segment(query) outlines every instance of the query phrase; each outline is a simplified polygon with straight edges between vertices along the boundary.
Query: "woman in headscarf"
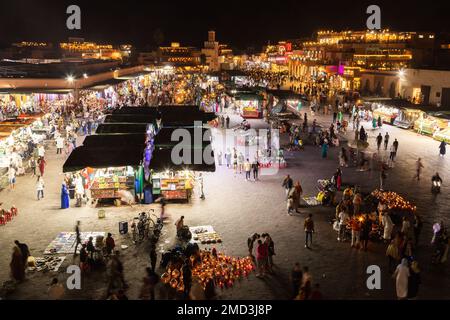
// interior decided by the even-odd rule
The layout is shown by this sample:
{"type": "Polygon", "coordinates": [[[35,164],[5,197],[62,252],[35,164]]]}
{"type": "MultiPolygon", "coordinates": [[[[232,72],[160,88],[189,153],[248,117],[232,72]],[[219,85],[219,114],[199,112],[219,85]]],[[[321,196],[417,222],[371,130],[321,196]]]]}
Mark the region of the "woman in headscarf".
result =
{"type": "Polygon", "coordinates": [[[396,270],[393,276],[395,278],[396,282],[396,290],[397,298],[400,300],[406,299],[408,295],[408,282],[410,274],[408,263],[407,259],[403,258],[401,264],[398,265],[396,270]]]}
{"type": "Polygon", "coordinates": [[[322,145],[322,158],[326,158],[327,157],[328,149],[329,145],[328,147],[328,141],[329,140],[325,139],[323,144],[322,145]]]}
{"type": "Polygon", "coordinates": [[[10,265],[11,275],[13,279],[20,282],[20,281],[24,280],[25,276],[25,268],[22,254],[20,249],[18,246],[14,246],[13,249],[12,257],[10,265]]]}
{"type": "Polygon", "coordinates": [[[384,228],[383,237],[383,238],[386,242],[390,240],[392,235],[392,232],[394,225],[390,216],[387,212],[383,212],[385,213],[382,213],[382,224],[384,228]]]}
{"type": "Polygon", "coordinates": [[[65,184],[62,184],[61,193],[61,209],[65,209],[69,208],[69,193],[65,184]]]}
{"type": "Polygon", "coordinates": [[[410,270],[410,273],[408,285],[408,299],[416,299],[417,297],[418,292],[420,283],[421,283],[420,270],[418,262],[416,260],[412,262],[410,270]]]}

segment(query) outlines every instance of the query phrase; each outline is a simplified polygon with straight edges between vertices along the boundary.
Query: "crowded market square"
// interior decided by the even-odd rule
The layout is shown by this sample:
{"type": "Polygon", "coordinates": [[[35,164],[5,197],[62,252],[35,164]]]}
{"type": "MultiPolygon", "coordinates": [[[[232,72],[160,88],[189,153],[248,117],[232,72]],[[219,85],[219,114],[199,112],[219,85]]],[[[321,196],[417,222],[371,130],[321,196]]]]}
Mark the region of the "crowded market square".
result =
{"type": "Polygon", "coordinates": [[[448,216],[450,164],[446,151],[450,138],[450,76],[447,61],[449,38],[440,33],[367,28],[362,31],[315,31],[310,38],[270,41],[259,50],[241,49],[218,41],[222,35],[213,30],[205,31],[202,48],[165,40],[160,29],[155,29],[152,47],[98,43],[71,35],[68,42],[52,43],[21,41],[0,50],[0,249],[0,300],[168,300],[172,301],[283,300],[447,300],[450,295],[448,216]],[[432,60],[426,53],[437,46],[432,60]]]}

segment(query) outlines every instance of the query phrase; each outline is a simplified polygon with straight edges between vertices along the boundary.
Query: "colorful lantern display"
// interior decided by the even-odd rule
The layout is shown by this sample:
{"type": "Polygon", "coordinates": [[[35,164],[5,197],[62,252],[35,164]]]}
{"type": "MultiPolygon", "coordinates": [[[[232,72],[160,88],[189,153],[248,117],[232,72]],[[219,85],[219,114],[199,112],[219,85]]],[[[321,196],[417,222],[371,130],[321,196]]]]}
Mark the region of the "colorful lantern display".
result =
{"type": "Polygon", "coordinates": [[[417,209],[417,207],[411,204],[411,203],[395,192],[385,192],[378,190],[376,190],[372,192],[372,196],[373,196],[379,200],[384,202],[390,210],[415,212],[417,209]]]}
{"type": "MultiPolygon", "coordinates": [[[[248,276],[251,272],[255,270],[252,259],[249,257],[242,258],[230,257],[213,249],[213,252],[205,250],[201,250],[199,254],[199,259],[196,264],[196,258],[192,256],[190,257],[192,278],[197,278],[204,289],[209,281],[214,281],[215,284],[221,288],[229,288],[233,286],[234,282],[248,276]]],[[[180,292],[184,291],[184,287],[183,276],[178,269],[171,270],[170,266],[165,273],[161,277],[163,282],[170,285],[172,288],[176,288],[180,292]]]]}

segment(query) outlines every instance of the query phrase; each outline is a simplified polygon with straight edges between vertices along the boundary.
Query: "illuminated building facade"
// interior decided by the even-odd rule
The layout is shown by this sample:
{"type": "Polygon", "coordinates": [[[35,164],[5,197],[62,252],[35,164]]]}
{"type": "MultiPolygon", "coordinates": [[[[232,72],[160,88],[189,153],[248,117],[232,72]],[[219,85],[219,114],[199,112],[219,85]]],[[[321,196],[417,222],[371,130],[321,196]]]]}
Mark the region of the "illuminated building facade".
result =
{"type": "Polygon", "coordinates": [[[314,41],[304,41],[300,49],[293,52],[288,61],[289,75],[293,82],[303,83],[311,83],[325,77],[335,89],[348,91],[361,90],[364,86],[364,73],[392,76],[398,70],[430,64],[433,62],[433,54],[436,36],[432,33],[408,32],[392,32],[386,29],[378,31],[319,31],[314,41]]]}
{"type": "Polygon", "coordinates": [[[159,63],[164,65],[181,66],[195,66],[200,64],[200,52],[196,48],[192,47],[186,47],[180,46],[180,43],[174,42],[168,47],[159,47],[157,55],[159,63]]]}
{"type": "Polygon", "coordinates": [[[42,62],[45,60],[56,60],[61,61],[74,59],[79,60],[121,60],[128,59],[131,55],[132,49],[132,45],[123,45],[116,47],[110,44],[97,44],[93,42],[87,42],[82,38],[69,38],[69,41],[53,45],[52,43],[31,41],[25,41],[13,43],[10,48],[5,49],[0,52],[0,58],[14,60],[25,60],[28,62],[40,60],[42,62]]]}
{"type": "Polygon", "coordinates": [[[107,60],[122,60],[122,55],[121,50],[115,48],[110,44],[99,44],[92,42],[87,42],[82,38],[69,38],[69,42],[61,43],[59,45],[62,52],[63,57],[68,58],[96,59],[107,60]]]}
{"type": "Polygon", "coordinates": [[[215,35],[215,31],[208,31],[208,40],[204,42],[204,46],[201,51],[201,53],[205,56],[206,60],[206,64],[209,66],[209,70],[212,71],[217,71],[220,69],[219,54],[219,43],[220,42],[216,41],[215,35]]]}
{"type": "Polygon", "coordinates": [[[291,42],[284,41],[280,41],[275,45],[268,45],[264,48],[264,52],[267,60],[276,70],[280,70],[283,67],[288,65],[289,57],[293,54],[292,46],[291,42]]]}

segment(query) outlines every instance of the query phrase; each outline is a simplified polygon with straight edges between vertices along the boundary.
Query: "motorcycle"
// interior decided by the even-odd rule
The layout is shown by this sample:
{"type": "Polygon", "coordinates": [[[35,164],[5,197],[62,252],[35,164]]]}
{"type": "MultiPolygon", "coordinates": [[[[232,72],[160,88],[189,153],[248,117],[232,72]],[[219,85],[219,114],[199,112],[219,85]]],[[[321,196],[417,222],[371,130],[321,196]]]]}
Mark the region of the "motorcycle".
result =
{"type": "MultiPolygon", "coordinates": [[[[152,238],[152,242],[155,243],[158,241],[162,231],[163,226],[164,226],[163,222],[161,218],[156,216],[157,215],[152,214],[156,219],[156,223],[154,223],[152,238]]],[[[151,211],[154,211],[152,208],[151,211]]]]}
{"type": "MultiPolygon", "coordinates": [[[[132,233],[133,237],[133,241],[136,243],[143,241],[145,239],[150,239],[154,244],[158,241],[162,231],[163,225],[162,219],[153,214],[142,212],[139,216],[134,218],[131,224],[132,233]],[[150,217],[153,216],[157,219],[155,221],[150,217]],[[151,235],[149,234],[151,230],[151,235]]],[[[153,208],[149,210],[154,212],[153,208]]]]}
{"type": "Polygon", "coordinates": [[[441,186],[441,182],[436,180],[434,181],[432,181],[432,185],[431,192],[434,194],[440,193],[441,186]]]}

